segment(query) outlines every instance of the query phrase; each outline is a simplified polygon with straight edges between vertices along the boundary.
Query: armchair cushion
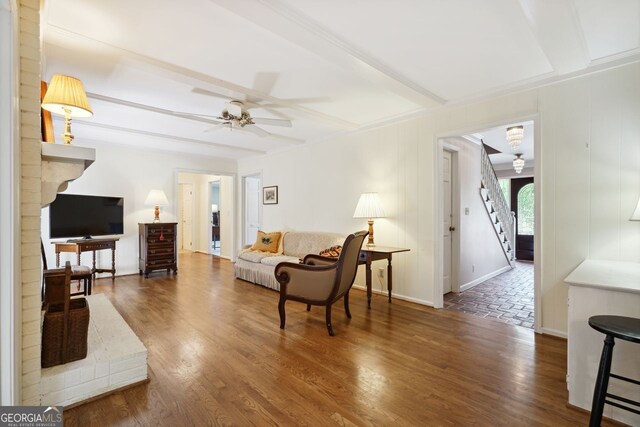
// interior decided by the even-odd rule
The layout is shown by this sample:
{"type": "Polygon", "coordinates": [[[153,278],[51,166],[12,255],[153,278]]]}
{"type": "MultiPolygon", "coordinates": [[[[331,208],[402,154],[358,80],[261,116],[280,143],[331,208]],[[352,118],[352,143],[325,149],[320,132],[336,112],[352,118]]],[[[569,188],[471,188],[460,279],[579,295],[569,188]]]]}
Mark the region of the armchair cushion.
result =
{"type": "MultiPolygon", "coordinates": [[[[275,273],[276,277],[283,275],[287,275],[288,279],[286,290],[286,295],[296,297],[317,301],[322,301],[328,298],[334,286],[337,268],[337,263],[330,266],[316,266],[288,263],[281,263],[276,268],[275,273]]],[[[281,287],[281,293],[283,292],[281,287]]]]}

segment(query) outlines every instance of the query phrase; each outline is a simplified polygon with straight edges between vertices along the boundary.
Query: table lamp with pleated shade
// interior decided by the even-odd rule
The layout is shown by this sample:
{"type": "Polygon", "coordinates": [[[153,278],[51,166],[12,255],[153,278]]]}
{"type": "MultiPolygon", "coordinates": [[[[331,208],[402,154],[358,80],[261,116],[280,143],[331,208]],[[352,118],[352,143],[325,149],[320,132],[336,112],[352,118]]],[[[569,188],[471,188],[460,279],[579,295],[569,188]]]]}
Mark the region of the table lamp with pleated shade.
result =
{"type": "Polygon", "coordinates": [[[147,197],[145,201],[145,205],[150,206],[155,206],[155,212],[154,210],[155,217],[153,222],[156,223],[160,222],[159,213],[159,207],[162,206],[169,205],[168,200],[163,190],[151,190],[147,197]]]}
{"type": "Polygon", "coordinates": [[[83,86],[80,80],[66,75],[57,74],[52,77],[42,103],[42,108],[54,114],[63,115],[65,118],[65,130],[62,136],[66,144],[70,144],[74,137],[71,131],[71,117],[89,117],[93,115],[90,105],[83,86]]]}
{"type": "Polygon", "coordinates": [[[374,233],[373,228],[374,218],[382,218],[386,216],[379,197],[378,193],[372,192],[362,193],[360,197],[353,216],[355,218],[368,218],[369,232],[367,246],[374,246],[374,233]]]}

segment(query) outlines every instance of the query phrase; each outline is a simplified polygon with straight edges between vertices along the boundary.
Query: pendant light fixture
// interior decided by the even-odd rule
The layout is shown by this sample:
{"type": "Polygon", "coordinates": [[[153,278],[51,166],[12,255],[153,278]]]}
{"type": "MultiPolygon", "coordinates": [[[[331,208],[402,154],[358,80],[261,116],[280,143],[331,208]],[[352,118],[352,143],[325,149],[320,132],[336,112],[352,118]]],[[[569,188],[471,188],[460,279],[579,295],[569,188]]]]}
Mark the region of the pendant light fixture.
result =
{"type": "Polygon", "coordinates": [[[513,166],[516,173],[519,174],[521,173],[524,167],[525,163],[521,153],[517,153],[513,161],[513,166]]]}
{"type": "Polygon", "coordinates": [[[507,129],[506,134],[506,138],[508,142],[514,151],[516,151],[520,145],[523,140],[524,136],[524,128],[521,124],[517,126],[512,126],[507,129]]]}

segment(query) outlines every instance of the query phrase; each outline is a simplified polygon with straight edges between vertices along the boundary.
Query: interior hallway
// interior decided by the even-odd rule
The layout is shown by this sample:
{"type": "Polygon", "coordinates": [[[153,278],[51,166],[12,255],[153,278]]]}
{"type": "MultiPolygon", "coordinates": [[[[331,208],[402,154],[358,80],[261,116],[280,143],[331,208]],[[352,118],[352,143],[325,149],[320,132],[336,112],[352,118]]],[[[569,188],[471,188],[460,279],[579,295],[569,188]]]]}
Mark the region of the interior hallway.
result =
{"type": "Polygon", "coordinates": [[[499,275],[461,293],[449,293],[444,296],[444,308],[455,310],[487,318],[492,318],[501,322],[533,329],[534,325],[534,266],[533,262],[517,261],[515,268],[499,275]]]}

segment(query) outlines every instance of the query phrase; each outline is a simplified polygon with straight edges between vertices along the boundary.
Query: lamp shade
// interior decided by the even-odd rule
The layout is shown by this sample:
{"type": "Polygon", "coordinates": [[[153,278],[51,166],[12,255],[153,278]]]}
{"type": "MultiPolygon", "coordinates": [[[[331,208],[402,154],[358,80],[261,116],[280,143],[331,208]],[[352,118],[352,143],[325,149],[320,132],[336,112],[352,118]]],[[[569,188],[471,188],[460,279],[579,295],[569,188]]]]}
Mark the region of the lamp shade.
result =
{"type": "Polygon", "coordinates": [[[80,80],[66,75],[56,74],[52,78],[42,103],[42,108],[55,114],[64,115],[67,108],[71,117],[89,117],[93,115],[90,105],[83,86],[80,80]]]}
{"type": "Polygon", "coordinates": [[[382,218],[386,216],[379,197],[378,193],[372,192],[362,193],[360,197],[353,216],[355,218],[382,218]]]}
{"type": "Polygon", "coordinates": [[[214,213],[219,211],[218,205],[216,204],[212,204],[211,207],[212,212],[214,212],[214,213]]]}
{"type": "Polygon", "coordinates": [[[152,206],[163,206],[168,205],[168,200],[163,190],[151,190],[147,197],[145,201],[145,205],[152,206]]]}
{"type": "Polygon", "coordinates": [[[631,217],[630,218],[631,221],[640,221],[640,199],[639,199],[636,207],[631,217]]]}

